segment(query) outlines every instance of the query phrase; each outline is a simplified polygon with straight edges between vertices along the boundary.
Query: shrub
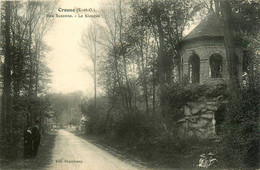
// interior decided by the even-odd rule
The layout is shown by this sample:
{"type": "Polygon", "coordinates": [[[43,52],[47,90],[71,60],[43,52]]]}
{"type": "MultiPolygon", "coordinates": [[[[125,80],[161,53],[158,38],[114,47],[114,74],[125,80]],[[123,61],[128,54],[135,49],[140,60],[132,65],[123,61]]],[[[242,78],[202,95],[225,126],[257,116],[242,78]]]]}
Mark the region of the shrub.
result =
{"type": "Polygon", "coordinates": [[[127,114],[122,117],[122,119],[117,120],[115,123],[115,131],[118,139],[122,138],[129,141],[130,144],[133,141],[144,140],[155,134],[154,132],[155,132],[153,125],[152,127],[152,123],[150,120],[147,116],[143,114],[138,112],[138,113],[127,114]]]}
{"type": "Polygon", "coordinates": [[[21,141],[23,134],[21,130],[14,129],[10,130],[6,130],[6,132],[5,133],[1,133],[0,148],[1,154],[1,158],[7,159],[10,160],[15,159],[17,156],[17,152],[19,149],[19,144],[20,146],[22,141],[21,141]]]}
{"type": "Polygon", "coordinates": [[[205,96],[206,97],[211,98],[223,95],[223,98],[227,98],[227,85],[225,84],[211,85],[205,85],[190,84],[184,87],[180,86],[180,85],[176,83],[166,87],[161,95],[163,107],[162,108],[162,114],[164,117],[165,124],[166,123],[172,127],[169,128],[175,128],[171,125],[175,125],[178,120],[184,117],[183,113],[180,109],[189,102],[192,102],[198,100],[198,98],[205,96]]]}
{"type": "Polygon", "coordinates": [[[107,110],[106,110],[108,106],[106,99],[106,97],[102,97],[102,96],[97,98],[97,103],[96,114],[95,111],[95,99],[93,98],[81,103],[80,107],[81,109],[81,113],[87,117],[88,119],[85,124],[86,132],[92,134],[102,134],[106,132],[107,130],[106,115],[107,117],[107,110]]]}
{"type": "MultiPolygon", "coordinates": [[[[0,155],[2,159],[15,159],[17,156],[17,152],[19,149],[23,144],[23,131],[26,125],[32,125],[36,119],[43,119],[46,115],[49,106],[47,101],[40,97],[34,97],[28,98],[24,96],[22,96],[14,100],[12,110],[12,124],[6,124],[2,127],[6,127],[1,129],[0,144],[0,149],[1,155],[0,155]]],[[[45,126],[44,122],[42,121],[40,125],[45,126]]]]}
{"type": "Polygon", "coordinates": [[[229,101],[225,114],[225,118],[222,124],[221,129],[221,142],[219,148],[219,156],[228,164],[225,166],[234,167],[239,167],[243,168],[254,167],[259,167],[258,163],[259,159],[259,126],[259,109],[258,111],[259,105],[259,92],[255,91],[245,91],[243,94],[243,99],[235,101],[229,101]]]}

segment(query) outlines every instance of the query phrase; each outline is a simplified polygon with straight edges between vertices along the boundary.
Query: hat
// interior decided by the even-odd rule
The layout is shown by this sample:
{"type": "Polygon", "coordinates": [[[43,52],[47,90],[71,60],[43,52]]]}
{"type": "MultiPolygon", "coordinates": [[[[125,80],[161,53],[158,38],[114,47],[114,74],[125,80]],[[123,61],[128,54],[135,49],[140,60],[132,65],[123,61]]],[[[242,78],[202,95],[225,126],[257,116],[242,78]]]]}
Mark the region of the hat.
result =
{"type": "Polygon", "coordinates": [[[199,156],[205,158],[206,156],[204,153],[199,156]]]}
{"type": "Polygon", "coordinates": [[[208,155],[209,156],[214,156],[216,155],[210,152],[208,155]]]}

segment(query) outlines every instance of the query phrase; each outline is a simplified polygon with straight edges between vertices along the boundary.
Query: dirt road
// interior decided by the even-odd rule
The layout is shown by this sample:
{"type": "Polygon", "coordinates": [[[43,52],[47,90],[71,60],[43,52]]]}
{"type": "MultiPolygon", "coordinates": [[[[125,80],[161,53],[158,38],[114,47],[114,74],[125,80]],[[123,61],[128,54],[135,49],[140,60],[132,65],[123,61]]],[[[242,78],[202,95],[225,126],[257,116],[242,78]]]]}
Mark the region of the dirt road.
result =
{"type": "Polygon", "coordinates": [[[88,142],[76,136],[71,133],[64,130],[59,130],[57,135],[53,152],[52,160],[52,164],[50,165],[49,169],[56,170],[78,170],[82,169],[87,170],[125,170],[140,169],[144,169],[143,167],[133,166],[133,164],[125,162],[116,158],[116,157],[107,152],[88,142]]]}

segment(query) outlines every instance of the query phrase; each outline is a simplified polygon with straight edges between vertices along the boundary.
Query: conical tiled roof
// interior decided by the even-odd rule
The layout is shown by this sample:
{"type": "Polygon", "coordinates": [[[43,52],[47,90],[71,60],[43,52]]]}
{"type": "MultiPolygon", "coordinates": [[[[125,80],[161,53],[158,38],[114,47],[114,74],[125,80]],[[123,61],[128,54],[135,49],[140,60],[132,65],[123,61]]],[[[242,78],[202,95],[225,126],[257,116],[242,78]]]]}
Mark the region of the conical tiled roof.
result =
{"type": "Polygon", "coordinates": [[[218,17],[214,12],[209,12],[207,16],[182,40],[185,40],[192,39],[200,37],[209,37],[224,36],[224,26],[223,24],[218,17]]]}

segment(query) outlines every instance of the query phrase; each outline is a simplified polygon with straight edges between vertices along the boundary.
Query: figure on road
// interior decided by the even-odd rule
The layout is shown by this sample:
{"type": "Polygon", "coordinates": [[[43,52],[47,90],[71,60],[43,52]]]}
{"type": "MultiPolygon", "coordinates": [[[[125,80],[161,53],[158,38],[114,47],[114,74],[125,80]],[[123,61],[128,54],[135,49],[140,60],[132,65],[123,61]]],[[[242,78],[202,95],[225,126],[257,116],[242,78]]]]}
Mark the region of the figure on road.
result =
{"type": "Polygon", "coordinates": [[[39,144],[40,144],[41,136],[39,128],[40,121],[38,120],[37,119],[36,123],[32,128],[32,138],[33,148],[32,146],[33,157],[36,157],[37,155],[39,144]]]}
{"type": "Polygon", "coordinates": [[[30,126],[28,125],[27,125],[24,132],[24,158],[30,158],[32,155],[32,130],[30,126]]]}

